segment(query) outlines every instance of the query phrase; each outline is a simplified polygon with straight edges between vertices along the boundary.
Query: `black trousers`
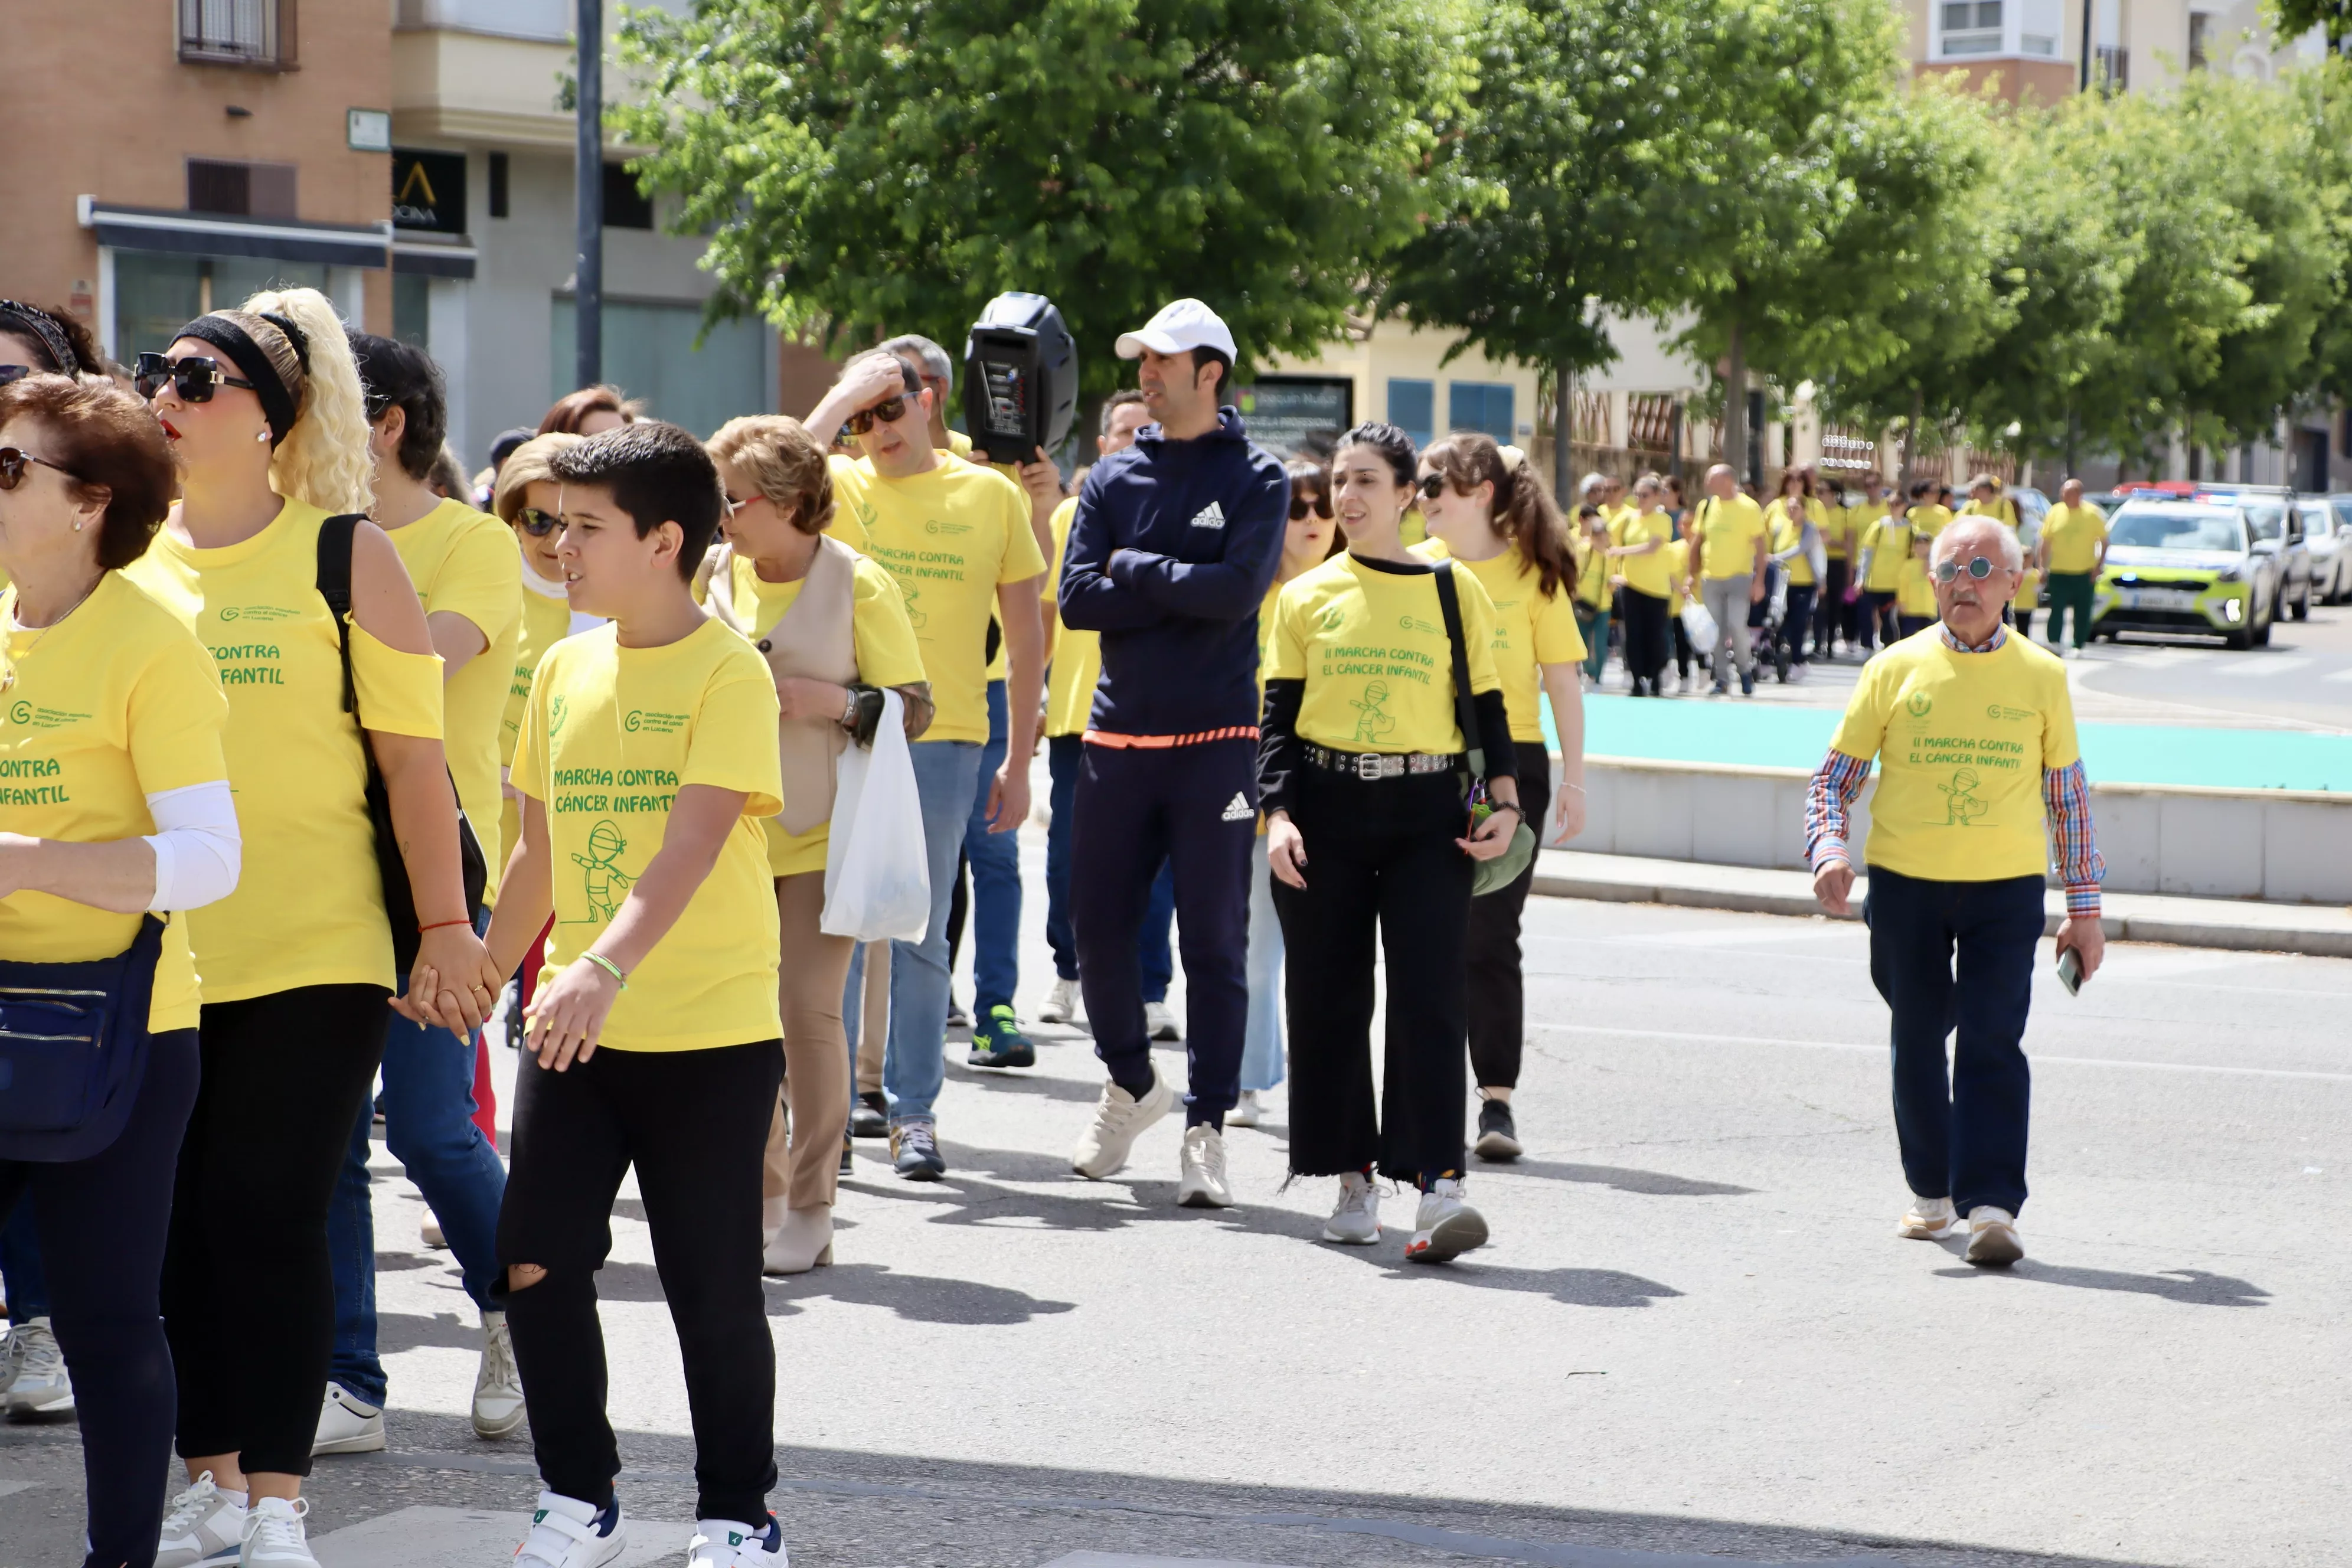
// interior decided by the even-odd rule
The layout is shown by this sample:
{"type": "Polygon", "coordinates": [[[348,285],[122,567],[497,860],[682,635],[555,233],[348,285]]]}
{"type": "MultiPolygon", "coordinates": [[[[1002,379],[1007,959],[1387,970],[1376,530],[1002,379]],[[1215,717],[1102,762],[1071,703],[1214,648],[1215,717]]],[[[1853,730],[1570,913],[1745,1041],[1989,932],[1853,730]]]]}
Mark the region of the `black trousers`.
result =
{"type": "Polygon", "coordinates": [[[1864,589],[1861,596],[1863,614],[1860,641],[1864,649],[1875,648],[1882,641],[1890,646],[1901,638],[1895,593],[1864,589]]]}
{"type": "Polygon", "coordinates": [[[758,1524],[777,1476],[773,1457],[774,1363],[762,1290],[761,1194],[764,1149],[783,1068],[780,1039],[675,1053],[601,1049],[562,1072],[541,1068],[528,1052],[519,1065],[511,1167],[499,1224],[499,1283],[492,1297],[508,1313],[540,1470],[546,1489],[599,1507],[610,1498],[621,1462],[605,1409],[608,1378],[594,1279],[611,1250],[610,1213],[625,1173],[635,1164],[661,1287],[677,1334],[697,1450],[698,1517],[758,1524]],[[520,1289],[507,1289],[506,1269],[519,1263],[544,1268],[545,1278],[520,1289]]]}
{"type": "Polygon", "coordinates": [[[331,1363],[334,1327],[333,1286],[327,1239],[329,1209],[356,1121],[368,1100],[384,1045],[390,992],[383,986],[349,984],[302,987],[239,1001],[205,1005],[200,1015],[201,1079],[178,1159],[161,1300],[178,1390],[177,1447],[183,1458],[236,1454],[244,1471],[306,1475],[331,1363]]]}
{"type": "Polygon", "coordinates": [[[1846,603],[1845,593],[1850,578],[1850,563],[1843,558],[1829,559],[1813,624],[1813,653],[1825,660],[1832,656],[1835,641],[1841,637],[1849,643],[1854,641],[1853,623],[1854,607],[1846,603]]]}
{"type": "Polygon", "coordinates": [[[1305,889],[1275,879],[1272,892],[1286,943],[1285,993],[1290,1058],[1290,1170],[1298,1176],[1333,1175],[1374,1167],[1393,1181],[1423,1181],[1461,1169],[1464,1158],[1466,943],[1474,865],[1454,842],[1468,827],[1458,781],[1452,773],[1367,783],[1309,768],[1301,771],[1293,817],[1306,842],[1305,889]],[[1384,1081],[1376,1111],[1370,1056],[1377,941],[1388,962],[1384,1081]]]}
{"type": "MultiPolygon", "coordinates": [[[[1466,1012],[1470,1062],[1479,1088],[1515,1088],[1523,1053],[1524,985],[1520,933],[1522,916],[1536,869],[1534,861],[1511,884],[1470,900],[1466,941],[1467,984],[1466,1012]]],[[[1546,834],[1551,794],[1549,757],[1541,743],[1528,743],[1521,751],[1517,777],[1520,800],[1539,839],[1546,834]]],[[[1647,597],[1629,589],[1628,599],[1647,597]]]]}
{"type": "Polygon", "coordinates": [[[1638,693],[1646,685],[1654,695],[1656,683],[1669,658],[1669,599],[1629,587],[1622,592],[1621,600],[1625,621],[1625,661],[1638,693]]]}
{"type": "Polygon", "coordinates": [[[160,1315],[160,1288],[178,1154],[199,1081],[197,1030],[183,1029],[152,1036],[146,1070],[127,1125],[110,1147],[84,1160],[60,1163],[0,1162],[0,1222],[28,1194],[50,1292],[52,1322],[73,1383],[83,1457],[89,1547],[84,1568],[147,1568],[155,1554],[164,1497],[156,1478],[168,1466],[176,1404],[172,1358],[160,1315]]]}
{"type": "Polygon", "coordinates": [[[1157,750],[1086,744],[1075,791],[1071,901],[1083,994],[1098,1056],[1114,1079],[1132,1092],[1151,1081],[1138,942],[1151,888],[1163,858],[1171,868],[1187,1011],[1185,1039],[1189,1058],[1188,1123],[1219,1124],[1236,1101],[1248,1000],[1246,957],[1251,855],[1255,851],[1256,742],[1239,738],[1157,750]]]}

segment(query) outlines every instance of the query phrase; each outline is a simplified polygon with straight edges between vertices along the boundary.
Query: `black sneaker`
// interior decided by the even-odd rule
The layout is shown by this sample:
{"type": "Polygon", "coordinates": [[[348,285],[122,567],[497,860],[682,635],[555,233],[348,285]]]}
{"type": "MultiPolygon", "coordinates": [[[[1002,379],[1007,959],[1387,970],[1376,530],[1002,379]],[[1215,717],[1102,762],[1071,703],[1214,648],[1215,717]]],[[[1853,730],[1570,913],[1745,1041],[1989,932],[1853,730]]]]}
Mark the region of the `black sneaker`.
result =
{"type": "Polygon", "coordinates": [[[1508,1103],[1489,1099],[1481,1102],[1478,1117],[1478,1134],[1475,1143],[1475,1152],[1481,1159],[1496,1163],[1507,1163],[1517,1160],[1523,1152],[1516,1132],[1514,1119],[1508,1103]]]}
{"type": "Polygon", "coordinates": [[[841,1155],[838,1174],[845,1176],[854,1174],[853,1144],[851,1138],[845,1132],[841,1155]]]}
{"type": "Polygon", "coordinates": [[[937,1181],[944,1175],[948,1167],[937,1148],[934,1124],[928,1120],[906,1121],[893,1125],[890,1130],[890,1146],[896,1174],[909,1181],[937,1181]]]}
{"type": "Polygon", "coordinates": [[[1755,693],[1755,677],[1753,671],[1742,671],[1740,678],[1740,685],[1743,697],[1752,697],[1755,693]]]}
{"type": "Polygon", "coordinates": [[[1034,1046],[1022,1031],[1013,1006],[1000,1003],[990,1009],[987,1017],[974,1028],[967,1065],[977,1068],[1000,1068],[1034,1067],[1036,1058],[1034,1046]]]}
{"type": "Polygon", "coordinates": [[[879,1091],[860,1093],[852,1108],[848,1131],[853,1138],[875,1139],[887,1137],[889,1131],[885,1094],[879,1091]]]}

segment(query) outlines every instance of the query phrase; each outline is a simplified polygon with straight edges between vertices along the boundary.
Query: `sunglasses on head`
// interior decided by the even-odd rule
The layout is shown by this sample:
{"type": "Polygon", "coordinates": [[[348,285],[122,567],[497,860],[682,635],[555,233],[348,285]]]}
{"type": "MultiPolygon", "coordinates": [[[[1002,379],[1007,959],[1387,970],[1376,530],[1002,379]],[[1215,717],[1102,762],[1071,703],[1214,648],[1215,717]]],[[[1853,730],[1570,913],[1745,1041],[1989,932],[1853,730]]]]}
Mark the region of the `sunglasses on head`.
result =
{"type": "Polygon", "coordinates": [[[868,409],[851,415],[846,421],[846,427],[854,435],[863,435],[868,432],[877,420],[884,423],[895,423],[905,416],[908,400],[903,395],[889,398],[868,409]]]}
{"type": "Polygon", "coordinates": [[[49,460],[42,458],[13,447],[0,447],[0,491],[15,491],[23,481],[28,465],[37,465],[48,468],[71,479],[79,479],[70,470],[49,460]]]}
{"type": "Polygon", "coordinates": [[[192,404],[210,401],[221,384],[255,391],[255,383],[225,373],[216,359],[194,354],[173,362],[162,353],[143,352],[138,355],[133,373],[133,386],[141,397],[152,400],[169,383],[182,401],[192,404]]]}
{"type": "Polygon", "coordinates": [[[1295,489],[1289,505],[1289,518],[1294,521],[1304,520],[1311,511],[1319,518],[1329,521],[1334,514],[1328,495],[1318,494],[1311,498],[1295,489]]]}
{"type": "MultiPolygon", "coordinates": [[[[1933,574],[1937,582],[1948,584],[1953,582],[1964,568],[1957,560],[1948,559],[1935,564],[1933,574]]],[[[1965,570],[1971,578],[1981,581],[1989,577],[1995,567],[1995,563],[1985,557],[1978,555],[1966,563],[1965,570]]]]}
{"type": "Polygon", "coordinates": [[[1415,488],[1420,495],[1425,500],[1435,500],[1444,493],[1447,487],[1445,479],[1442,474],[1433,473],[1422,477],[1417,482],[1415,488]]]}
{"type": "Polygon", "coordinates": [[[562,526],[561,520],[555,516],[534,508],[523,508],[517,512],[515,525],[534,538],[541,538],[562,526]]]}
{"type": "Polygon", "coordinates": [[[37,374],[42,374],[37,367],[18,363],[0,363],[0,385],[5,385],[37,374]]]}

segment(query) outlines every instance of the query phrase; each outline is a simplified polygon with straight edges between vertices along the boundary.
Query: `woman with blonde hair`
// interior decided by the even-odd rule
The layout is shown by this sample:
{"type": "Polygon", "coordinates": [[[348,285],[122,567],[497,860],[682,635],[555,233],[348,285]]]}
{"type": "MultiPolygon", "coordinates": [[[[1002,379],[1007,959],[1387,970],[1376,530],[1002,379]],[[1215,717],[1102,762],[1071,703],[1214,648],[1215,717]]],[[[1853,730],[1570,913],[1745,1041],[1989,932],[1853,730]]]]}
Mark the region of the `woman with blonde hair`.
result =
{"type": "Polygon", "coordinates": [[[291,1568],[310,1564],[299,1498],[328,1388],[334,1315],[326,1222],[339,1169],[382,1055],[396,973],[384,879],[368,804],[370,752],[380,769],[419,930],[404,1013],[468,1032],[481,1025],[500,980],[473,928],[461,869],[457,808],[441,742],[442,682],[422,605],[389,536],[363,518],[373,486],[364,395],[341,321],[315,289],[265,293],[187,323],[163,353],[141,354],[135,376],[172,447],[182,493],[152,547],[125,574],[210,642],[228,703],[225,750],[241,817],[268,826],[246,845],[237,890],[188,917],[204,994],[199,1030],[201,1084],[179,1161],[162,1302],[180,1390],[176,1441],[190,1479],[163,1524],[161,1563],[206,1563],[241,1539],[248,1561],[291,1568]],[[348,562],[349,612],[340,616],[320,590],[321,560],[348,562]]]}
{"type": "Polygon", "coordinates": [[[835,763],[852,740],[870,744],[884,687],[901,694],[909,740],[929,726],[932,705],[914,630],[896,580],[877,563],[824,535],[835,501],[824,447],[800,422],[778,415],[731,419],[708,443],[724,489],[723,542],[711,549],[696,580],[713,616],[754,642],[773,672],[780,703],[784,810],[766,824],[781,927],[780,997],[786,1074],[769,1138],[762,1193],[766,1272],[790,1275],[831,1262],[833,1205],[846,1137],[852,1068],[842,1009],[854,940],[821,932],[835,763]]]}

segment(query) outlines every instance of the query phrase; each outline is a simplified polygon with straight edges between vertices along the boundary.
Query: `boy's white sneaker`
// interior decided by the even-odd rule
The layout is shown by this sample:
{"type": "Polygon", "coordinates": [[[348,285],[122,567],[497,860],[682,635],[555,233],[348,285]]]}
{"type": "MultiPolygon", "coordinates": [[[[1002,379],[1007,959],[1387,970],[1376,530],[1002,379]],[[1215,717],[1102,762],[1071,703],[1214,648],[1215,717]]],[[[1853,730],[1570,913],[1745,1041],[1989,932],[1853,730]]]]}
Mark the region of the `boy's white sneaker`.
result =
{"type": "Polygon", "coordinates": [[[1049,992],[1048,998],[1037,1014],[1040,1022],[1054,1024],[1067,1024],[1075,1022],[1080,1015],[1081,1000],[1078,981],[1056,978],[1049,992]]]}
{"type": "Polygon", "coordinates": [[[1348,1245],[1370,1246],[1380,1241],[1381,1226],[1378,1215],[1379,1192],[1375,1184],[1364,1174],[1353,1172],[1341,1174],[1339,1198],[1322,1232],[1324,1240],[1348,1245]]]}
{"type": "Polygon", "coordinates": [[[1489,1229],[1482,1215],[1465,1203],[1460,1180],[1441,1177],[1420,1198],[1414,1234],[1404,1250],[1407,1260],[1426,1263],[1444,1262],[1486,1243],[1489,1229]]]}
{"type": "Polygon", "coordinates": [[[618,1558],[626,1546],[625,1521],[616,1497],[602,1510],[575,1499],[542,1489],[537,1500],[530,1531],[514,1553],[514,1568],[601,1568],[618,1558]]]}
{"type": "Polygon", "coordinates": [[[471,1424],[478,1437],[494,1441],[510,1435],[521,1426],[526,1416],[525,1401],[505,1311],[487,1310],[483,1312],[484,1345],[472,1397],[471,1424]]]}
{"type": "Polygon", "coordinates": [[[238,1568],[320,1568],[307,1542],[306,1517],[310,1509],[307,1500],[268,1498],[256,1500],[247,1512],[238,1568]]]}
{"type": "Polygon", "coordinates": [[[1141,1100],[1138,1100],[1114,1081],[1106,1081],[1094,1120],[1073,1150],[1072,1167],[1077,1174],[1098,1181],[1113,1174],[1127,1163],[1135,1140],[1150,1125],[1167,1114],[1176,1105],[1177,1094],[1153,1063],[1153,1087],[1141,1100]]]}
{"type": "Polygon", "coordinates": [[[763,1525],[711,1520],[698,1521],[689,1551],[687,1568],[789,1568],[789,1559],[778,1521],[771,1514],[763,1525]]]}
{"type": "Polygon", "coordinates": [[[239,1561],[247,1510],[244,1493],[226,1493],[216,1486],[209,1470],[173,1498],[163,1522],[155,1568],[224,1568],[239,1561]]]}

